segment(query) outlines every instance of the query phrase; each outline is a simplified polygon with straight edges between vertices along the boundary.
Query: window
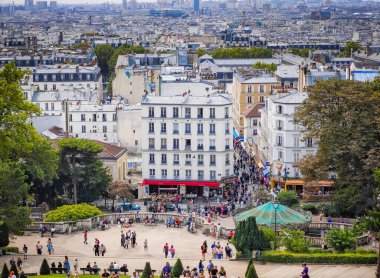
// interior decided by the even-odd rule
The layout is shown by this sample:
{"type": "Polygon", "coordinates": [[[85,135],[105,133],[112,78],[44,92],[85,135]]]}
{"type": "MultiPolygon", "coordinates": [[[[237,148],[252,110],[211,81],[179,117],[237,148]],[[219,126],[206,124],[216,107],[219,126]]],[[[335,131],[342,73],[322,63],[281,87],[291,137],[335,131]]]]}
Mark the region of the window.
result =
{"type": "Polygon", "coordinates": [[[300,138],[297,136],[295,136],[294,139],[294,147],[299,147],[300,138]]]}
{"type": "Polygon", "coordinates": [[[313,139],[312,138],[308,138],[306,144],[307,147],[313,147],[313,139]]]}
{"type": "Polygon", "coordinates": [[[210,155],[210,166],[215,166],[216,164],[216,155],[210,155]]]}
{"type": "Polygon", "coordinates": [[[210,134],[215,134],[215,124],[210,124],[210,134]]]}
{"type": "Polygon", "coordinates": [[[71,113],[69,116],[69,121],[72,122],[73,120],[73,115],[71,113]]]}
{"type": "Polygon", "coordinates": [[[204,158],[203,154],[198,154],[198,165],[204,165],[204,158]]]}
{"type": "Polygon", "coordinates": [[[173,139],[173,150],[178,150],[179,148],[179,139],[173,139]]]}
{"type": "Polygon", "coordinates": [[[117,131],[117,125],[113,125],[113,133],[116,133],[117,131]]]}
{"type": "Polygon", "coordinates": [[[173,164],[175,165],[179,165],[179,154],[174,154],[173,157],[173,164]]]}
{"type": "Polygon", "coordinates": [[[173,171],[173,175],[174,179],[179,179],[179,171],[180,170],[176,169],[173,171]]]}
{"type": "Polygon", "coordinates": [[[43,80],[46,81],[48,80],[48,78],[47,74],[44,74],[43,76],[43,80]]]}
{"type": "Polygon", "coordinates": [[[229,118],[229,108],[227,107],[225,107],[225,111],[224,115],[225,113],[225,118],[229,118]]]}
{"type": "Polygon", "coordinates": [[[138,140],[135,140],[135,146],[138,146],[138,140]]]}
{"type": "Polygon", "coordinates": [[[298,152],[294,152],[294,162],[299,162],[300,158],[300,153],[298,152]]]}
{"type": "Polygon", "coordinates": [[[247,99],[247,103],[250,104],[252,103],[252,96],[248,96],[247,99]]]}
{"type": "Polygon", "coordinates": [[[73,126],[70,126],[70,133],[73,133],[73,126]]]}
{"type": "Polygon", "coordinates": [[[154,123],[149,123],[149,133],[154,133],[154,123]]]}
{"type": "Polygon", "coordinates": [[[154,164],[155,162],[155,154],[149,154],[149,164],[154,164]]]}
{"type": "Polygon", "coordinates": [[[276,141],[276,145],[278,146],[282,146],[283,144],[283,137],[281,136],[277,136],[276,141]]]}
{"type": "Polygon", "coordinates": [[[264,93],[265,91],[265,86],[263,85],[259,85],[259,93],[264,93]]]}
{"type": "Polygon", "coordinates": [[[103,112],[102,117],[102,121],[105,122],[107,121],[107,114],[104,114],[103,112]]]}
{"type": "Polygon", "coordinates": [[[203,124],[199,124],[198,122],[197,127],[197,133],[199,134],[203,134],[203,124]]]}
{"type": "Polygon", "coordinates": [[[190,123],[186,123],[185,126],[185,134],[190,134],[191,132],[191,124],[190,123]]]}
{"type": "Polygon", "coordinates": [[[257,135],[257,129],[255,129],[254,128],[253,133],[254,136],[257,135]]]}
{"type": "Polygon", "coordinates": [[[161,133],[166,133],[166,123],[161,123],[161,133]]]}
{"type": "Polygon", "coordinates": [[[185,149],[191,149],[191,139],[186,139],[185,142],[185,149]]]}
{"type": "Polygon", "coordinates": [[[278,151],[278,161],[282,161],[283,159],[283,152],[282,151],[278,151]]]}
{"type": "Polygon", "coordinates": [[[103,126],[103,133],[107,133],[107,126],[103,126]]]}
{"type": "Polygon", "coordinates": [[[215,118],[215,108],[210,108],[210,118],[215,118]]]}
{"type": "Polygon", "coordinates": [[[173,123],[173,134],[179,134],[179,124],[177,123],[173,123]]]}
{"type": "Polygon", "coordinates": [[[97,121],[97,116],[98,115],[94,114],[92,116],[92,121],[95,122],[97,121]]]}
{"type": "Polygon", "coordinates": [[[187,180],[191,180],[191,170],[187,170],[185,171],[186,179],[187,180]]]}
{"type": "Polygon", "coordinates": [[[202,170],[198,170],[198,180],[204,180],[204,171],[202,170]]]}
{"type": "Polygon", "coordinates": [[[252,125],[255,126],[257,126],[257,119],[253,119],[252,125]]]}
{"type": "Polygon", "coordinates": [[[203,118],[203,108],[198,108],[197,111],[197,118],[203,118]]]}
{"type": "Polygon", "coordinates": [[[230,164],[229,155],[230,154],[225,154],[225,161],[226,165],[229,165],[230,164]]]}
{"type": "Polygon", "coordinates": [[[215,150],[216,146],[215,148],[215,139],[210,139],[210,150],[215,150]]]}
{"type": "Polygon", "coordinates": [[[45,111],[48,111],[49,109],[49,104],[47,103],[45,103],[45,111]]]}
{"type": "Polygon", "coordinates": [[[153,138],[149,138],[149,149],[154,149],[155,147],[155,139],[153,138]]]}
{"type": "Polygon", "coordinates": [[[161,164],[167,164],[167,154],[161,154],[161,164]]]}
{"type": "Polygon", "coordinates": [[[179,116],[179,111],[178,107],[173,107],[173,118],[178,118],[179,116]]]}
{"type": "Polygon", "coordinates": [[[247,91],[248,93],[252,93],[252,85],[247,85],[247,91]]]}
{"type": "Polygon", "coordinates": [[[166,107],[161,107],[161,118],[166,118],[166,107]]]}
{"type": "Polygon", "coordinates": [[[82,133],[86,133],[86,126],[84,125],[82,125],[82,133]]]}
{"type": "Polygon", "coordinates": [[[225,148],[226,150],[230,149],[230,140],[229,139],[225,139],[225,148]]]}
{"type": "Polygon", "coordinates": [[[149,117],[154,117],[154,107],[149,107],[149,117]]]}
{"type": "Polygon", "coordinates": [[[283,128],[283,121],[281,120],[277,120],[276,123],[276,127],[278,130],[282,130],[283,128]]]}
{"type": "Polygon", "coordinates": [[[277,105],[276,110],[277,114],[282,114],[283,112],[282,106],[281,105],[277,105]]]}
{"type": "Polygon", "coordinates": [[[149,169],[149,174],[151,179],[154,179],[155,177],[155,169],[149,169]]]}
{"type": "Polygon", "coordinates": [[[113,117],[112,121],[116,122],[117,120],[117,114],[113,114],[113,115],[112,119],[113,117]]]}
{"type": "Polygon", "coordinates": [[[230,134],[230,127],[229,123],[225,123],[225,134],[230,134]]]}
{"type": "Polygon", "coordinates": [[[53,84],[53,90],[54,90],[58,89],[56,88],[56,84],[53,84]]]}
{"type": "Polygon", "coordinates": [[[190,107],[186,107],[185,110],[185,118],[191,118],[191,108],[190,107]]]}
{"type": "Polygon", "coordinates": [[[226,169],[225,174],[226,177],[230,176],[230,170],[228,169],[226,169]]]}
{"type": "Polygon", "coordinates": [[[28,99],[28,92],[24,92],[24,98],[27,99],[28,99]]]}
{"type": "Polygon", "coordinates": [[[56,81],[56,75],[54,73],[52,76],[52,81],[56,81]]]}
{"type": "Polygon", "coordinates": [[[197,149],[199,150],[203,150],[203,139],[198,139],[197,142],[197,149]]]}
{"type": "Polygon", "coordinates": [[[210,180],[216,180],[216,171],[212,170],[211,172],[210,170],[210,180]]]}
{"type": "Polygon", "coordinates": [[[167,139],[165,138],[161,138],[161,149],[163,150],[167,149],[167,139]]]}
{"type": "Polygon", "coordinates": [[[262,102],[260,103],[264,102],[264,96],[259,96],[259,102],[262,102]]]}
{"type": "Polygon", "coordinates": [[[185,157],[185,165],[191,165],[191,154],[186,154],[185,157]]]}

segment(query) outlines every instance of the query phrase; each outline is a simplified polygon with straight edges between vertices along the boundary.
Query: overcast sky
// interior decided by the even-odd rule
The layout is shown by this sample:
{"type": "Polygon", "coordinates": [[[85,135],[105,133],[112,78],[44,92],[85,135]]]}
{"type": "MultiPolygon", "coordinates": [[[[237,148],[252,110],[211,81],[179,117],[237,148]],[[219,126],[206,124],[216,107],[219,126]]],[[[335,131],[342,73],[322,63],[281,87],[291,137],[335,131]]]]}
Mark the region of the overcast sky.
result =
{"type": "MultiPolygon", "coordinates": [[[[84,3],[99,4],[107,2],[112,3],[116,3],[121,4],[122,2],[122,0],[109,0],[111,1],[103,0],[57,0],[58,4],[66,4],[84,3]]],[[[0,4],[7,4],[12,3],[12,0],[0,0],[0,4]]],[[[24,4],[25,1],[23,0],[14,0],[14,3],[17,4],[24,4]]],[[[39,0],[34,0],[34,3],[37,3],[35,2],[39,0]]],[[[136,0],[139,2],[141,2],[141,0],[136,0]]],[[[45,0],[48,1],[49,3],[49,0],[45,0]]],[[[145,1],[148,2],[150,1],[145,1]]]]}

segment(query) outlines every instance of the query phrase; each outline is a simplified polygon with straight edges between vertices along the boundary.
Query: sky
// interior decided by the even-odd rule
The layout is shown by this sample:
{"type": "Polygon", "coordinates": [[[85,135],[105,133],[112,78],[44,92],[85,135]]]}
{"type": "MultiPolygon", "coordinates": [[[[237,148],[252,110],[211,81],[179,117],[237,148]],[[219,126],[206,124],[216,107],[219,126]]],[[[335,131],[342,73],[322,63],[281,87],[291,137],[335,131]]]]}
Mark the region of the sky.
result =
{"type": "MultiPolygon", "coordinates": [[[[98,4],[105,3],[105,2],[121,4],[122,2],[122,0],[108,0],[110,1],[104,0],[55,0],[59,3],[57,4],[74,4],[85,3],[98,4]]],[[[3,4],[13,3],[12,2],[12,0],[0,0],[0,5],[3,4]]],[[[25,1],[23,0],[14,0],[14,3],[17,4],[24,4],[25,1]]],[[[142,2],[141,0],[137,0],[138,2],[142,2]]],[[[38,1],[39,0],[34,0],[34,2],[38,1]]],[[[45,0],[48,1],[49,3],[49,0],[45,0]]],[[[145,1],[148,2],[150,1],[145,1]]]]}

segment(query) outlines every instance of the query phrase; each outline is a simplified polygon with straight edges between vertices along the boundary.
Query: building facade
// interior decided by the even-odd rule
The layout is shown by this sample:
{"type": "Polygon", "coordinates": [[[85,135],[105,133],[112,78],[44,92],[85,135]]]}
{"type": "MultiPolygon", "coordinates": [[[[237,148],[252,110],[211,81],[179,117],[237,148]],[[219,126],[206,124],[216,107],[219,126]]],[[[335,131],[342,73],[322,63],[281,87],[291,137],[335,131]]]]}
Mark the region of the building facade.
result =
{"type": "Polygon", "coordinates": [[[197,97],[189,95],[168,97],[150,96],[144,97],[141,105],[142,121],[141,127],[142,139],[142,171],[144,190],[144,194],[161,193],[208,195],[209,190],[219,187],[219,182],[221,178],[233,175],[233,146],[231,109],[232,103],[228,94],[215,94],[209,96],[197,97]]]}

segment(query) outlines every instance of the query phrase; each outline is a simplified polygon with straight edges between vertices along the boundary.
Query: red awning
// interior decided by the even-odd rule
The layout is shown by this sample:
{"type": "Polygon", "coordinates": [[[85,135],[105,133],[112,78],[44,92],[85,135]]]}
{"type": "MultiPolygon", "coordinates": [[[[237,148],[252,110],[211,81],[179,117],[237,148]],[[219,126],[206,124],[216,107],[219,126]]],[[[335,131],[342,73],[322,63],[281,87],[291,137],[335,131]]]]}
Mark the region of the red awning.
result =
{"type": "Polygon", "coordinates": [[[203,181],[185,181],[165,180],[146,180],[144,179],[142,183],[142,185],[161,185],[176,186],[180,185],[185,186],[202,186],[215,187],[219,187],[220,183],[219,182],[203,181]]]}

